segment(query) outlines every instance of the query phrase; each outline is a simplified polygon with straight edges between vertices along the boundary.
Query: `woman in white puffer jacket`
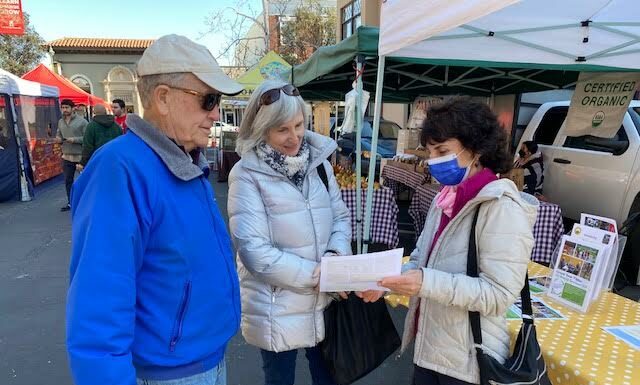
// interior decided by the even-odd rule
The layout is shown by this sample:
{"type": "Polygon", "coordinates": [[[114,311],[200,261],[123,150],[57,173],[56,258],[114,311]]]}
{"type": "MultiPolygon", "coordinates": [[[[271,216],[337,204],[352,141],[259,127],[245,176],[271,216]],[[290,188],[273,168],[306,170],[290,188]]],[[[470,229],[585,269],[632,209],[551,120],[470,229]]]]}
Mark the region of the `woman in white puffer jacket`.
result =
{"type": "Polygon", "coordinates": [[[423,231],[402,276],[385,278],[380,284],[395,292],[412,296],[405,323],[402,351],[415,339],[414,362],[414,385],[429,385],[436,384],[459,385],[478,384],[480,380],[478,363],[468,315],[469,311],[480,312],[483,351],[502,362],[509,356],[510,339],[505,318],[506,309],[513,304],[522,289],[534,241],[532,231],[536,219],[538,202],[533,196],[520,193],[513,182],[507,179],[498,179],[495,173],[505,173],[510,167],[513,158],[508,154],[506,134],[493,113],[486,104],[467,98],[458,97],[431,108],[423,124],[422,139],[430,153],[429,165],[432,176],[445,186],[435,199],[429,211],[423,231]],[[469,241],[476,211],[478,212],[477,227],[475,232],[479,278],[467,277],[467,260],[469,241]]]}
{"type": "Polygon", "coordinates": [[[229,177],[228,209],[231,235],[238,253],[238,269],[241,285],[242,311],[242,333],[247,342],[261,349],[266,385],[293,385],[297,349],[305,348],[314,385],[334,385],[321,360],[317,346],[324,338],[324,325],[323,312],[330,300],[327,295],[316,291],[320,273],[319,262],[324,255],[351,255],[351,231],[350,214],[343,201],[330,164],[326,160],[338,147],[333,140],[305,129],[307,125],[304,102],[295,87],[284,82],[265,81],[253,93],[244,115],[237,142],[237,152],[241,154],[241,159],[233,168],[229,177]],[[327,182],[326,187],[319,173],[319,168],[323,168],[327,182]]]}

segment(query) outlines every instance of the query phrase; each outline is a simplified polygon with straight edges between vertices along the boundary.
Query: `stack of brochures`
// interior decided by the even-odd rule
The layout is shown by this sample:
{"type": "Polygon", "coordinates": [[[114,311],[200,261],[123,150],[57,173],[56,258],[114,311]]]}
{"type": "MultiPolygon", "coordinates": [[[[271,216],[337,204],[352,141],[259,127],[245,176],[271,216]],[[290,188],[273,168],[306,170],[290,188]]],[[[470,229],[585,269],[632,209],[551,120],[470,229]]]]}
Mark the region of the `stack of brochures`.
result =
{"type": "Polygon", "coordinates": [[[553,273],[547,295],[582,312],[587,312],[590,304],[595,301],[603,290],[607,290],[612,286],[619,263],[617,224],[615,220],[582,213],[580,223],[574,225],[570,236],[563,236],[553,268],[553,273]]]}

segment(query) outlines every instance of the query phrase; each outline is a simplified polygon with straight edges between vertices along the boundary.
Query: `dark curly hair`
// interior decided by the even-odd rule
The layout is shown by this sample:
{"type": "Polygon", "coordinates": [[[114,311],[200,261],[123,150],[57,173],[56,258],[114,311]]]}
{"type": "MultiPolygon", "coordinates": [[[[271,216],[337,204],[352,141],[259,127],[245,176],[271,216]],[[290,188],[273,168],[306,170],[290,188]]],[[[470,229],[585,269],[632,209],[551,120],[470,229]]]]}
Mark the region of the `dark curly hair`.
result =
{"type": "Polygon", "coordinates": [[[467,149],[480,156],[479,160],[480,164],[496,173],[506,173],[512,168],[512,158],[508,152],[508,143],[507,134],[498,121],[496,116],[485,103],[476,101],[469,97],[455,97],[443,103],[430,108],[422,125],[421,140],[423,145],[443,142],[449,139],[457,139],[467,149]]]}

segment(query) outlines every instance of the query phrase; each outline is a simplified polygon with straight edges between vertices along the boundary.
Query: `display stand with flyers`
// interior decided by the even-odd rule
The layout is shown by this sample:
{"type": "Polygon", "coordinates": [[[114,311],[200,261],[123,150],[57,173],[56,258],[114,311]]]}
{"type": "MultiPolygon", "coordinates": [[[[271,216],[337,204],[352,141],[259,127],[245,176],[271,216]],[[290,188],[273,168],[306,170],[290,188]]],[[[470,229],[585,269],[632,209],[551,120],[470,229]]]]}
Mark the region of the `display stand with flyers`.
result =
{"type": "Polygon", "coordinates": [[[563,236],[556,260],[553,266],[554,270],[548,292],[548,296],[582,312],[587,312],[590,304],[597,299],[602,291],[611,288],[619,262],[617,225],[615,220],[582,213],[580,223],[574,225],[570,236],[563,236]]]}

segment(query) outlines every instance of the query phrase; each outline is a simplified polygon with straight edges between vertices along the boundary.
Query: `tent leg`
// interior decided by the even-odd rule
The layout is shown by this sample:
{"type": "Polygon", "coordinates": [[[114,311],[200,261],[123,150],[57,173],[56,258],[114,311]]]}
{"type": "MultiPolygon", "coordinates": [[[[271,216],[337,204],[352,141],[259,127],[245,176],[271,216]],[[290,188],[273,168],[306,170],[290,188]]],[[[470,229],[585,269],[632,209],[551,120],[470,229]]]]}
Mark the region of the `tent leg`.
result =
{"type": "Polygon", "coordinates": [[[357,254],[362,254],[362,241],[363,237],[362,230],[362,211],[363,207],[362,202],[361,171],[361,145],[362,123],[362,113],[361,109],[362,99],[362,92],[363,88],[361,72],[364,59],[361,55],[356,56],[356,106],[355,110],[356,118],[356,149],[355,153],[356,159],[356,184],[355,188],[356,192],[356,242],[357,254]]]}
{"type": "Polygon", "coordinates": [[[29,190],[26,174],[24,158],[25,155],[22,150],[22,144],[17,123],[17,116],[15,108],[14,101],[13,97],[11,95],[10,100],[11,111],[13,118],[13,126],[14,134],[16,142],[18,149],[18,155],[20,167],[19,174],[20,172],[21,199],[24,202],[33,200],[29,190]]]}
{"type": "Polygon", "coordinates": [[[372,133],[371,152],[369,162],[369,171],[368,175],[369,181],[367,189],[365,215],[364,230],[364,238],[363,253],[367,253],[370,239],[371,220],[372,214],[373,188],[376,167],[378,135],[381,116],[383,86],[384,82],[385,56],[379,56],[377,74],[375,97],[374,119],[372,133]]]}

